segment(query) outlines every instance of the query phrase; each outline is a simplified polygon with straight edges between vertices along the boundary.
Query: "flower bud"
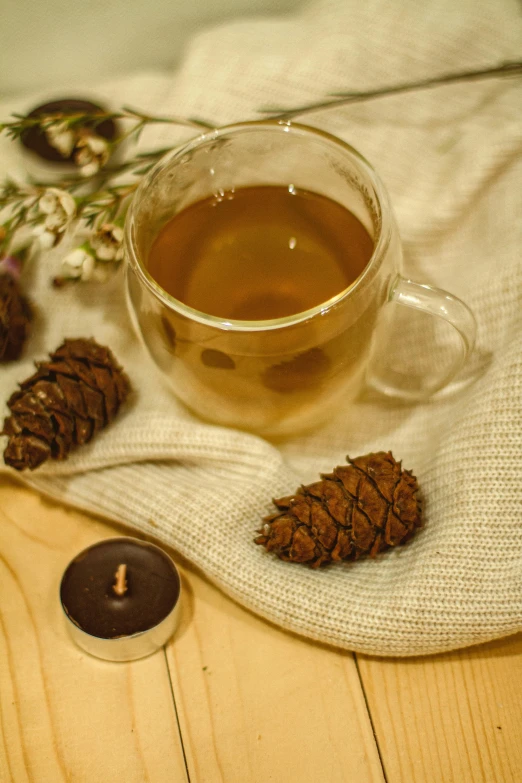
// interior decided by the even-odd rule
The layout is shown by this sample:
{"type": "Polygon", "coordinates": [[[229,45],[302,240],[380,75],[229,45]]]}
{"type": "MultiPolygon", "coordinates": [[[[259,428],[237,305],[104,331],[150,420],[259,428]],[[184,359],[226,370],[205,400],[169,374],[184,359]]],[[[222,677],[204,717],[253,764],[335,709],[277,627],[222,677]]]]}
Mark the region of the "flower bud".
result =
{"type": "Polygon", "coordinates": [[[46,250],[50,249],[56,245],[59,238],[58,234],[51,231],[47,230],[45,224],[43,223],[36,226],[33,230],[33,234],[37,240],[41,249],[46,250]]]}
{"type": "Polygon", "coordinates": [[[65,159],[69,158],[75,145],[75,134],[73,130],[67,126],[67,122],[60,122],[54,123],[45,130],[45,134],[47,138],[48,143],[57,150],[65,159]]]}
{"type": "Polygon", "coordinates": [[[101,137],[89,131],[84,131],[76,143],[74,158],[75,163],[80,169],[80,174],[85,177],[89,177],[95,175],[102,166],[108,161],[110,153],[109,143],[101,137]]]}
{"type": "Polygon", "coordinates": [[[91,241],[91,245],[98,259],[105,262],[119,262],[123,256],[123,229],[116,224],[104,223],[98,230],[91,241]]]}
{"type": "Polygon", "coordinates": [[[83,247],[78,247],[68,253],[62,261],[62,271],[65,278],[77,278],[88,279],[94,266],[94,260],[91,254],[83,247]]]}

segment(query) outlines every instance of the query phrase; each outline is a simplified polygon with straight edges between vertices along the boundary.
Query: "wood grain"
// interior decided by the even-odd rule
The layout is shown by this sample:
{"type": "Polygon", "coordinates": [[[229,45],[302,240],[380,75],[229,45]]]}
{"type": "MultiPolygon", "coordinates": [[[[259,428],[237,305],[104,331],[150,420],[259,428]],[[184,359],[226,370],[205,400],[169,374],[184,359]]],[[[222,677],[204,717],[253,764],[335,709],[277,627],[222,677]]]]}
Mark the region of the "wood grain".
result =
{"type": "Polygon", "coordinates": [[[181,626],[164,653],[130,664],[108,664],[84,655],[69,641],[59,606],[58,585],[65,566],[80,549],[101,538],[121,533],[121,529],[48,501],[4,478],[0,479],[0,782],[15,783],[106,783],[109,779],[134,783],[338,783],[522,783],[522,636],[442,656],[400,660],[356,656],[311,643],[266,623],[221,594],[189,565],[182,566],[184,600],[181,626]]]}
{"type": "Polygon", "coordinates": [[[357,657],[381,753],[388,783],[521,783],[522,776],[522,634],[462,651],[436,656],[406,660],[379,659],[362,656],[357,657]]]}
{"type": "Polygon", "coordinates": [[[160,652],[146,659],[128,664],[107,663],[90,657],[74,646],[67,635],[58,598],[59,581],[68,562],[77,552],[94,541],[115,534],[111,527],[50,503],[4,479],[0,479],[0,782],[9,783],[77,781],[81,783],[103,783],[116,778],[130,783],[176,783],[188,780],[186,771],[164,654],[160,652]]]}
{"type": "Polygon", "coordinates": [[[180,630],[167,650],[191,783],[320,783],[385,781],[353,656],[306,641],[262,621],[220,593],[191,569],[185,572],[184,589],[190,596],[180,630]]]}

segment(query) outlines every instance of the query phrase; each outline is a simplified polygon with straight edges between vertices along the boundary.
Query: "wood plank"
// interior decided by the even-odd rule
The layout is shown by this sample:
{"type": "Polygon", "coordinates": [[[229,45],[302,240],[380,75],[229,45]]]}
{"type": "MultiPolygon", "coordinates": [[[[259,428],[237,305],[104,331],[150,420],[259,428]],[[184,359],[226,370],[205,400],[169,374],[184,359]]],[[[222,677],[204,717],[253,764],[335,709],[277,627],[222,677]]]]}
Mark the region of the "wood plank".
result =
{"type": "Polygon", "coordinates": [[[388,783],[521,783],[522,774],[522,634],[487,644],[443,655],[399,660],[358,656],[359,667],[370,709],[388,783]]]}
{"type": "Polygon", "coordinates": [[[68,638],[58,599],[59,580],[68,562],[79,550],[97,540],[121,532],[103,523],[45,500],[2,477],[0,483],[0,781],[22,783],[27,781],[101,783],[111,780],[124,780],[128,783],[182,783],[187,777],[164,651],[137,662],[120,664],[102,662],[82,653],[68,638]]]}
{"type": "Polygon", "coordinates": [[[383,773],[353,656],[302,639],[261,620],[223,595],[192,569],[184,568],[185,611],[180,628],[167,650],[191,783],[293,783],[384,782],[383,773]]]}

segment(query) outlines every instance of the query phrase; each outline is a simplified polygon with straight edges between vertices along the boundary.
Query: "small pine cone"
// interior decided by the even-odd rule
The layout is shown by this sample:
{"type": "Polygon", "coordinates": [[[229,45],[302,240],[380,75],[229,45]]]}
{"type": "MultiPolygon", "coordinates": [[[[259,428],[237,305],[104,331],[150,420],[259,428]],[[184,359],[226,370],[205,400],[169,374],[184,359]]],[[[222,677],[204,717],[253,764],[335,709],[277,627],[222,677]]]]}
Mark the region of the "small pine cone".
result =
{"type": "Polygon", "coordinates": [[[0,274],[0,361],[11,361],[16,359],[20,356],[25,340],[28,335],[32,311],[27,299],[23,296],[16,280],[9,274],[0,274]]]}
{"type": "Polygon", "coordinates": [[[273,501],[278,511],[264,519],[264,525],[254,543],[263,545],[283,560],[308,564],[315,567],[335,561],[356,560],[367,553],[372,557],[390,547],[405,543],[422,523],[417,481],[411,472],[401,469],[401,463],[396,461],[390,452],[379,452],[352,459],[347,456],[348,466],[337,466],[332,474],[322,475],[322,480],[300,488],[294,495],[273,501]]]}
{"type": "Polygon", "coordinates": [[[99,345],[92,339],[68,339],[50,356],[50,360],[36,363],[37,371],[20,385],[20,390],[13,393],[7,404],[12,414],[4,420],[3,434],[9,438],[4,454],[5,463],[20,471],[28,468],[33,470],[48,459],[65,460],[72,448],[89,442],[94,435],[112,421],[130,391],[129,380],[109,349],[99,345]]]}

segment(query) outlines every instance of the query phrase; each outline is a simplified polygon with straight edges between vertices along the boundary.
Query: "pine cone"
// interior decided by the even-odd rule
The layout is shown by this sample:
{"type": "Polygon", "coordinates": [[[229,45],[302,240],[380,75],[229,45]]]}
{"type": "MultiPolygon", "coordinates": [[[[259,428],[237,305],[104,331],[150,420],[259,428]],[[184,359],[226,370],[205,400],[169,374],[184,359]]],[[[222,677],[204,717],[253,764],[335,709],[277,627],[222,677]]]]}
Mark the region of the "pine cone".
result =
{"type": "Polygon", "coordinates": [[[27,299],[23,296],[16,280],[9,274],[0,274],[0,361],[9,361],[17,359],[20,355],[26,338],[28,334],[32,311],[27,299]]]}
{"type": "Polygon", "coordinates": [[[112,421],[130,391],[129,380],[108,348],[99,345],[92,339],[74,339],[65,341],[51,356],[50,361],[36,363],[37,372],[20,385],[20,390],[13,393],[7,404],[12,414],[4,420],[3,434],[10,438],[4,454],[4,462],[17,470],[34,469],[48,459],[65,460],[73,446],[88,443],[94,435],[112,421]]]}
{"type": "Polygon", "coordinates": [[[347,456],[348,466],[337,466],[332,474],[322,475],[322,480],[300,488],[294,495],[273,501],[278,511],[264,519],[264,525],[254,543],[263,545],[283,560],[308,564],[315,568],[333,561],[356,560],[367,553],[372,557],[390,547],[405,543],[421,524],[420,504],[417,496],[418,484],[411,472],[401,469],[401,463],[396,461],[390,452],[379,452],[352,459],[347,456]]]}

